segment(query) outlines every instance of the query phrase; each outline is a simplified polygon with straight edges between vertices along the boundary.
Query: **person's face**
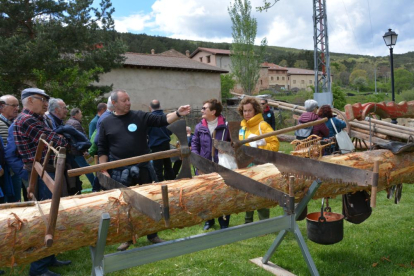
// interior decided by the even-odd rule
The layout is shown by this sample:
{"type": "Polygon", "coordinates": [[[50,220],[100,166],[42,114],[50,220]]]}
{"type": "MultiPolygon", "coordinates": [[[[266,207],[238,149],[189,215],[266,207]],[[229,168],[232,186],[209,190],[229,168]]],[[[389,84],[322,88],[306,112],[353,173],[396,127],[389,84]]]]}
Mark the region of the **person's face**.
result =
{"type": "Polygon", "coordinates": [[[128,94],[123,92],[118,92],[118,98],[117,102],[112,102],[115,108],[115,110],[116,114],[121,115],[127,114],[130,110],[131,106],[130,98],[128,94]]]}
{"type": "Polygon", "coordinates": [[[217,111],[213,110],[210,110],[210,105],[209,103],[205,103],[202,108],[201,110],[202,116],[202,118],[208,120],[206,121],[211,121],[215,119],[216,118],[215,113],[217,111]]]}
{"type": "Polygon", "coordinates": [[[83,116],[81,111],[78,112],[80,113],[78,113],[73,117],[79,121],[81,121],[83,116]]]}
{"type": "Polygon", "coordinates": [[[59,101],[58,103],[59,107],[57,108],[56,108],[54,113],[59,119],[64,120],[66,118],[68,111],[66,105],[63,101],[59,101]]]}
{"type": "Polygon", "coordinates": [[[14,120],[17,116],[19,112],[20,109],[19,102],[16,97],[8,97],[6,100],[1,112],[5,118],[6,117],[9,120],[14,120]]]}
{"type": "Polygon", "coordinates": [[[44,96],[38,95],[33,95],[35,96],[30,96],[29,100],[31,104],[30,107],[31,107],[31,111],[35,113],[40,115],[44,115],[48,108],[48,98],[47,100],[44,96]]]}
{"type": "Polygon", "coordinates": [[[250,103],[243,105],[243,118],[247,121],[252,118],[256,115],[252,104],[250,103]]]}
{"type": "Polygon", "coordinates": [[[262,101],[260,102],[264,110],[265,109],[266,109],[268,105],[265,101],[262,101]]]}

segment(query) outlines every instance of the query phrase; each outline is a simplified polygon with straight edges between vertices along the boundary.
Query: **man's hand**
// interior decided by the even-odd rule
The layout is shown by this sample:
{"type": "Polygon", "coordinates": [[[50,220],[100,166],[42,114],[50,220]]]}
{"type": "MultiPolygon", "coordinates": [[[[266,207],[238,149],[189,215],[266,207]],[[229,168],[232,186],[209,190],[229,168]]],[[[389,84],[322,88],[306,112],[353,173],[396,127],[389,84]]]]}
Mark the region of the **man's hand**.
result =
{"type": "Polygon", "coordinates": [[[191,106],[189,105],[183,105],[185,106],[180,106],[177,111],[178,111],[178,113],[182,116],[184,116],[188,115],[191,111],[191,106]]]}
{"type": "Polygon", "coordinates": [[[0,177],[4,175],[4,170],[2,167],[0,170],[0,177]]]}
{"type": "Polygon", "coordinates": [[[111,178],[110,174],[108,173],[109,172],[105,170],[100,172],[109,178],[111,178]]]}

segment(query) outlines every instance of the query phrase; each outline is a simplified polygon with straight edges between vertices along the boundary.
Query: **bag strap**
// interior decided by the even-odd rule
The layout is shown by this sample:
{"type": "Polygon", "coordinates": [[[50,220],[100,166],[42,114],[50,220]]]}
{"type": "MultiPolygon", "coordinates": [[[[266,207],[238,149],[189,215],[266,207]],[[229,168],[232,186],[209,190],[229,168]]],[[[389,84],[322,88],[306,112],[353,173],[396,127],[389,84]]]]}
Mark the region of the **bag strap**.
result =
{"type": "Polygon", "coordinates": [[[331,119],[331,124],[332,124],[334,129],[337,135],[338,133],[338,132],[334,123],[333,119],[331,117],[330,121],[331,119]]]}

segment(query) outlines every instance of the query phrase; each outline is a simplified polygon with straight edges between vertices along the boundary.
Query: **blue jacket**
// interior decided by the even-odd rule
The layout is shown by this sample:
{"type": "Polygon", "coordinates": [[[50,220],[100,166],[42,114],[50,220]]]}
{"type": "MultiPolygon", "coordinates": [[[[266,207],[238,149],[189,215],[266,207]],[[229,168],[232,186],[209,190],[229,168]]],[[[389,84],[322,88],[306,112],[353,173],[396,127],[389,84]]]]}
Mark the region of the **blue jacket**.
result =
{"type": "Polygon", "coordinates": [[[108,110],[104,112],[100,117],[97,122],[96,128],[97,132],[94,140],[95,144],[98,145],[99,138],[100,126],[102,121],[112,113],[112,112],[108,110]]]}
{"type": "MultiPolygon", "coordinates": [[[[170,142],[171,140],[170,136],[172,135],[172,132],[169,130],[164,126],[162,127],[153,127],[149,128],[148,133],[148,144],[150,148],[156,146],[158,146],[165,142],[170,142]]],[[[155,110],[151,113],[160,116],[164,115],[163,110],[155,110]]]]}
{"type": "MultiPolygon", "coordinates": [[[[339,134],[343,128],[346,128],[346,124],[345,122],[341,120],[336,118],[337,117],[332,117],[332,119],[339,134]]],[[[335,130],[332,125],[331,120],[330,118],[325,124],[329,130],[329,139],[330,137],[334,137],[336,134],[335,130]]],[[[328,137],[324,137],[324,138],[328,138],[328,137]]]]}
{"type": "Polygon", "coordinates": [[[14,173],[18,175],[23,179],[28,181],[28,171],[24,169],[23,168],[23,162],[18,153],[14,138],[13,131],[14,127],[14,123],[9,127],[8,132],[7,145],[5,149],[5,157],[7,165],[9,166],[14,173]]]}
{"type": "Polygon", "coordinates": [[[91,143],[86,136],[86,135],[81,132],[77,130],[73,127],[69,125],[65,125],[63,126],[59,126],[55,129],[54,130],[56,133],[61,134],[68,140],[72,148],[74,148],[79,151],[83,152],[87,150],[91,147],[91,143]]]}

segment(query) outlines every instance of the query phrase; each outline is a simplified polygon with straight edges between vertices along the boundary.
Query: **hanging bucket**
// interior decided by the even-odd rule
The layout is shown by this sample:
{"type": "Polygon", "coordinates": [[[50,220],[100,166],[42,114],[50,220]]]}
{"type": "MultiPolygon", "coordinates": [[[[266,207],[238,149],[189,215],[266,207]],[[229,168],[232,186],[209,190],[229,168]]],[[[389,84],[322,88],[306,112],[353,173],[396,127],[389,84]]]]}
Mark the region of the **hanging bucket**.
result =
{"type": "Polygon", "coordinates": [[[306,218],[307,222],[307,234],[309,239],[315,243],[327,245],[332,244],[339,242],[343,239],[343,223],[344,215],[336,213],[332,213],[328,205],[324,212],[324,199],[322,199],[322,203],[321,212],[317,212],[308,214],[306,218]]]}

